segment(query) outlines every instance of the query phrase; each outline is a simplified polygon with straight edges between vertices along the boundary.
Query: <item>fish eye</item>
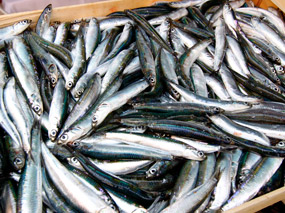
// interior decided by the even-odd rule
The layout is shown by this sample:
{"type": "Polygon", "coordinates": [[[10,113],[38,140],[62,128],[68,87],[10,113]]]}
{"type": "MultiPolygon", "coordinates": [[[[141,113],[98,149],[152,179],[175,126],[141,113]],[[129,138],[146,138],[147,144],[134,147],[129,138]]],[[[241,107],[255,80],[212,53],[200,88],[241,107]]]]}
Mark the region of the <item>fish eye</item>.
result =
{"type": "Polygon", "coordinates": [[[229,137],[224,138],[227,140],[225,141],[231,142],[231,138],[229,137]]]}
{"type": "Polygon", "coordinates": [[[107,196],[105,200],[109,205],[111,203],[111,199],[108,197],[107,196]]]}
{"type": "Polygon", "coordinates": [[[110,206],[113,210],[117,210],[116,209],[114,205],[110,205],[110,206]]]}
{"type": "Polygon", "coordinates": [[[174,89],[172,89],[173,93],[177,95],[179,93],[174,89]]]}
{"type": "Polygon", "coordinates": [[[220,112],[220,108],[219,107],[215,107],[214,110],[214,112],[220,112]]]}
{"type": "Polygon", "coordinates": [[[17,165],[21,165],[23,162],[21,158],[18,157],[14,159],[14,164],[17,165]]]}
{"type": "Polygon", "coordinates": [[[80,144],[79,142],[75,141],[72,143],[73,148],[74,147],[78,147],[80,144]]]}
{"type": "Polygon", "coordinates": [[[248,102],[244,102],[246,105],[251,106],[252,106],[252,103],[248,102]]]}
{"type": "Polygon", "coordinates": [[[284,147],[285,145],[285,141],[280,141],[278,144],[279,147],[284,147]]]}
{"type": "Polygon", "coordinates": [[[137,126],[137,128],[136,126],[137,130],[143,130],[145,128],[142,126],[137,126]]]}
{"type": "Polygon", "coordinates": [[[153,168],[154,169],[152,169],[148,172],[153,175],[157,172],[157,170],[153,168]]]}
{"type": "Polygon", "coordinates": [[[98,121],[96,116],[95,115],[92,119],[93,124],[94,123],[97,123],[98,121]]]}
{"type": "Polygon", "coordinates": [[[51,78],[51,83],[54,84],[56,83],[56,78],[54,77],[51,78]]]}
{"type": "Polygon", "coordinates": [[[199,157],[204,157],[204,152],[200,151],[199,150],[197,154],[198,156],[199,157]]]}
{"type": "Polygon", "coordinates": [[[57,130],[53,129],[53,131],[52,129],[50,135],[53,137],[55,137],[57,133],[57,130]]]}
{"type": "Polygon", "coordinates": [[[77,158],[76,157],[72,157],[70,160],[72,161],[70,162],[77,164],[78,162],[77,158]]]}
{"type": "Polygon", "coordinates": [[[37,105],[35,106],[34,107],[35,112],[39,112],[41,110],[40,106],[37,105]]]}
{"type": "Polygon", "coordinates": [[[140,106],[140,104],[138,103],[132,103],[130,104],[134,107],[140,106]]]}
{"type": "Polygon", "coordinates": [[[149,78],[150,83],[153,83],[151,84],[155,83],[155,79],[152,77],[149,78]]]}
{"type": "Polygon", "coordinates": [[[25,20],[21,21],[21,24],[28,24],[30,22],[28,20],[25,20]]]}
{"type": "Polygon", "coordinates": [[[67,87],[70,88],[74,85],[73,84],[70,80],[67,84],[67,87]]]}
{"type": "Polygon", "coordinates": [[[78,92],[77,90],[77,95],[80,96],[82,95],[82,91],[80,89],[78,92]]]}
{"type": "Polygon", "coordinates": [[[65,134],[61,136],[60,140],[63,141],[67,141],[68,137],[67,134],[65,134]]]}

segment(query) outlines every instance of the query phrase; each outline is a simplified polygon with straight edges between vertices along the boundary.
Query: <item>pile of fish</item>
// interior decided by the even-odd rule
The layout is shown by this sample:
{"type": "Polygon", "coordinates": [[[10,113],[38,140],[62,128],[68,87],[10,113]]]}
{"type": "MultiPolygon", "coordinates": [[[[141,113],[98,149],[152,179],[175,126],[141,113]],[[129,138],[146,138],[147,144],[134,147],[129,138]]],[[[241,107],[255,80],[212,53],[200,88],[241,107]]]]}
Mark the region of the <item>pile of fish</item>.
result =
{"type": "Polygon", "coordinates": [[[200,212],[225,211],[240,205],[258,195],[271,191],[284,185],[284,168],[282,164],[285,154],[285,27],[283,14],[273,8],[266,10],[254,7],[251,1],[184,0],[177,2],[164,2],[147,7],[115,12],[102,19],[92,18],[60,23],[51,21],[53,7],[49,4],[41,14],[34,29],[29,28],[31,21],[25,20],[0,29],[0,120],[2,136],[0,146],[0,183],[1,207],[3,212],[200,212]]]}

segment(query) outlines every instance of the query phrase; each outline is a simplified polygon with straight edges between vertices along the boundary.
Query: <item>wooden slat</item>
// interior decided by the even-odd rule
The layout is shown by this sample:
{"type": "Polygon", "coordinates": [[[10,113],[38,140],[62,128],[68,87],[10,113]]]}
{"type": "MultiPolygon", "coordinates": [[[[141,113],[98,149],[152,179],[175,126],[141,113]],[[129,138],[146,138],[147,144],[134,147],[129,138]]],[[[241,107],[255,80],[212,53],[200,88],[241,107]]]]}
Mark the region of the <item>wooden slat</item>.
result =
{"type": "Polygon", "coordinates": [[[242,212],[251,213],[259,211],[280,201],[284,200],[285,196],[285,186],[276,190],[266,194],[247,202],[240,206],[232,209],[228,211],[225,212],[227,213],[231,213],[242,212]]]}
{"type": "MultiPolygon", "coordinates": [[[[102,17],[112,12],[119,11],[126,9],[132,9],[137,7],[141,7],[148,6],[159,0],[113,0],[111,1],[105,1],[86,4],[68,6],[55,8],[53,10],[51,21],[70,21],[83,18],[94,17],[102,17]]],[[[25,19],[31,19],[33,22],[32,26],[34,26],[38,18],[42,11],[43,10],[37,10],[35,11],[23,12],[0,16],[0,28],[6,26],[11,25],[16,22],[25,19]]],[[[165,0],[168,1],[179,1],[177,0],[165,0]]]]}
{"type": "MultiPolygon", "coordinates": [[[[105,1],[86,4],[77,5],[69,6],[54,8],[52,17],[51,21],[71,21],[77,19],[92,17],[93,16],[98,17],[102,17],[112,12],[127,9],[134,9],[132,8],[147,6],[152,4],[159,0],[113,0],[111,1],[105,1]]],[[[0,27],[4,27],[12,24],[18,21],[25,19],[31,19],[33,22],[32,26],[34,26],[38,18],[42,11],[43,10],[35,10],[37,11],[32,11],[2,15],[0,17],[0,27]]],[[[266,9],[270,6],[277,7],[271,0],[253,0],[254,3],[259,6],[266,9]]],[[[285,7],[285,0],[272,0],[277,3],[280,8],[285,7]]],[[[179,1],[177,0],[165,0],[168,1],[179,1]]]]}
{"type": "Polygon", "coordinates": [[[269,7],[279,8],[270,0],[253,0],[254,4],[258,7],[260,7],[266,9],[269,7]]]}
{"type": "Polygon", "coordinates": [[[272,0],[272,2],[274,2],[285,14],[285,1],[283,0],[272,0]]]}

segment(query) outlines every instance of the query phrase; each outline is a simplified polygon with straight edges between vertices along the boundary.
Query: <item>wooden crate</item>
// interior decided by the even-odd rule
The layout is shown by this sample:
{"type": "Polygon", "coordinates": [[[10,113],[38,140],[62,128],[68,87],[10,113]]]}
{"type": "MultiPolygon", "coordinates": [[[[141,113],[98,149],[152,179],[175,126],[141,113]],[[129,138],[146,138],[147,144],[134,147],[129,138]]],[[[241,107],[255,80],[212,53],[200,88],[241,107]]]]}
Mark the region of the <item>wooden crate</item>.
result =
{"type": "MultiPolygon", "coordinates": [[[[127,9],[132,9],[138,7],[148,6],[160,0],[112,0],[110,1],[100,2],[64,7],[54,8],[51,21],[71,21],[77,19],[92,17],[102,17],[112,12],[127,9]]],[[[247,202],[240,206],[232,209],[226,212],[244,212],[248,213],[252,212],[256,212],[261,210],[280,201],[282,201],[285,205],[285,186],[283,187],[247,202]]],[[[5,15],[0,15],[0,28],[6,26],[10,25],[18,21],[25,19],[31,19],[33,22],[32,26],[34,26],[42,10],[36,10],[38,11],[33,11],[17,13],[5,15]]],[[[254,4],[258,6],[267,9],[268,7],[272,7],[279,8],[285,12],[285,0],[253,0],[254,4]]],[[[177,0],[162,0],[165,1],[179,1],[177,0]]]]}

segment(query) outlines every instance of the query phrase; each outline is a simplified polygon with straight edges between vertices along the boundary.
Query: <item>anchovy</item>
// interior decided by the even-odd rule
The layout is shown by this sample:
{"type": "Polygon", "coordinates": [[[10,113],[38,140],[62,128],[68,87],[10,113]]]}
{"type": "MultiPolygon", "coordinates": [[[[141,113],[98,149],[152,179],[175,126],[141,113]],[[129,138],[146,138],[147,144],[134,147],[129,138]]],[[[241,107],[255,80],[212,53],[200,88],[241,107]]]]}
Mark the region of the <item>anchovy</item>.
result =
{"type": "Polygon", "coordinates": [[[262,17],[266,17],[267,20],[273,25],[274,25],[277,30],[284,36],[285,36],[285,25],[283,21],[277,16],[264,9],[260,8],[255,8],[257,7],[252,8],[248,7],[247,8],[243,7],[245,8],[239,8],[234,10],[240,13],[247,14],[249,14],[253,16],[262,17]]]}
{"type": "Polygon", "coordinates": [[[162,23],[165,19],[170,18],[172,20],[178,20],[183,17],[188,15],[188,13],[187,9],[183,8],[179,9],[178,9],[171,12],[167,14],[153,18],[149,20],[148,20],[151,25],[158,25],[162,23]]]}
{"type": "Polygon", "coordinates": [[[5,212],[16,213],[17,211],[17,198],[15,189],[15,185],[12,180],[8,180],[4,182],[1,194],[1,202],[2,210],[5,212]]]}
{"type": "Polygon", "coordinates": [[[223,19],[219,18],[216,24],[215,33],[215,52],[214,61],[215,59],[214,66],[214,70],[217,71],[219,70],[226,52],[226,39],[225,24],[223,19]]]}
{"type": "Polygon", "coordinates": [[[92,190],[88,187],[82,181],[67,170],[52,154],[43,142],[41,145],[42,150],[42,154],[45,166],[50,177],[52,181],[60,192],[67,199],[74,205],[81,210],[85,212],[89,212],[104,211],[114,212],[111,207],[110,207],[92,190]],[[72,195],[75,189],[79,193],[77,196],[70,196],[71,193],[72,195]]]}
{"type": "Polygon", "coordinates": [[[186,102],[202,104],[207,106],[211,106],[218,107],[226,111],[238,111],[247,109],[251,107],[251,106],[243,102],[225,101],[207,98],[197,95],[186,89],[178,85],[176,85],[170,82],[170,84],[173,88],[175,90],[183,96],[184,99],[185,97],[186,102]]]}
{"type": "Polygon", "coordinates": [[[257,131],[240,125],[234,122],[225,116],[223,115],[213,115],[209,117],[212,122],[220,128],[221,128],[225,131],[235,136],[249,140],[265,145],[270,145],[270,141],[267,136],[266,136],[262,133],[257,131]]]}
{"type": "Polygon", "coordinates": [[[165,139],[161,139],[153,137],[149,135],[132,134],[116,132],[107,132],[109,133],[105,133],[105,138],[110,139],[120,139],[130,143],[136,143],[142,145],[160,149],[168,152],[175,156],[182,157],[189,159],[199,160],[203,160],[205,157],[203,152],[195,150],[196,149],[191,149],[191,147],[181,142],[175,140],[165,139]]]}
{"type": "Polygon", "coordinates": [[[49,26],[52,12],[52,4],[48,4],[50,5],[47,5],[41,14],[37,22],[36,27],[36,32],[39,36],[43,36],[44,32],[47,31],[47,30],[49,26]]]}
{"type": "Polygon", "coordinates": [[[86,30],[85,41],[85,45],[86,51],[85,56],[86,54],[86,58],[88,61],[88,58],[92,55],[98,44],[100,40],[100,35],[101,37],[99,22],[96,18],[91,18],[89,22],[87,32],[86,30]]]}
{"type": "Polygon", "coordinates": [[[85,72],[86,67],[86,62],[85,49],[83,36],[82,27],[80,27],[77,36],[74,49],[72,51],[73,56],[74,54],[73,64],[70,70],[69,70],[65,80],[65,88],[68,90],[75,86],[76,83],[80,76],[85,72]]]}
{"type": "Polygon", "coordinates": [[[188,160],[184,163],[183,167],[180,172],[177,180],[175,185],[173,189],[173,194],[171,195],[170,204],[174,203],[175,202],[185,195],[190,191],[195,188],[196,183],[198,175],[199,167],[199,161],[188,160]]]}
{"type": "Polygon", "coordinates": [[[220,209],[220,208],[228,199],[230,195],[231,183],[231,175],[230,177],[232,158],[232,154],[230,153],[222,153],[220,157],[218,158],[217,163],[217,170],[220,171],[219,177],[216,188],[214,190],[214,198],[209,208],[211,210],[215,210],[220,209]]]}
{"type": "Polygon", "coordinates": [[[202,4],[206,1],[204,0],[181,0],[183,1],[175,2],[170,2],[168,5],[171,7],[176,8],[178,8],[185,7],[183,8],[195,6],[201,4],[202,4]]]}
{"type": "Polygon", "coordinates": [[[61,128],[65,114],[66,114],[67,108],[68,97],[67,92],[64,88],[64,79],[60,78],[57,83],[54,89],[53,99],[52,100],[49,112],[49,126],[48,133],[49,137],[53,142],[56,138],[58,133],[60,128],[61,128]]]}
{"type": "Polygon", "coordinates": [[[14,24],[10,26],[5,27],[0,29],[0,40],[4,40],[17,35],[21,33],[29,27],[32,21],[32,20],[27,19],[25,20],[24,20],[17,22],[14,24]]]}
{"type": "Polygon", "coordinates": [[[223,211],[225,211],[242,204],[243,203],[247,201],[251,198],[254,197],[261,187],[269,180],[279,167],[283,161],[283,158],[264,158],[260,164],[256,169],[250,179],[244,183],[228,201],[222,208],[223,211]]]}
{"type": "Polygon", "coordinates": [[[107,144],[102,144],[98,143],[98,138],[95,143],[90,142],[84,142],[87,140],[83,140],[75,141],[68,144],[87,156],[92,157],[98,159],[102,159],[104,160],[111,159],[115,160],[120,159],[154,160],[172,160],[173,156],[169,152],[161,151],[161,150],[144,146],[136,147],[131,145],[119,144],[110,144],[110,141],[107,141],[107,144]]]}
{"type": "Polygon", "coordinates": [[[258,32],[263,34],[267,40],[268,41],[272,44],[278,49],[282,52],[285,53],[285,44],[282,38],[271,28],[264,23],[259,19],[255,17],[254,16],[251,20],[253,26],[258,32]]]}
{"type": "Polygon", "coordinates": [[[7,81],[7,82],[4,89],[4,101],[7,112],[11,120],[19,130],[20,137],[21,135],[22,146],[26,153],[29,154],[31,153],[31,149],[30,142],[31,137],[30,133],[31,129],[29,127],[28,122],[26,122],[26,120],[24,116],[25,115],[17,97],[16,90],[16,84],[14,76],[7,81]]]}
{"type": "Polygon", "coordinates": [[[9,45],[8,49],[8,53],[13,72],[14,73],[17,80],[24,92],[32,109],[39,115],[41,115],[43,111],[43,105],[38,86],[37,85],[36,80],[27,70],[26,72],[26,67],[23,65],[13,49],[9,45]]]}
{"type": "Polygon", "coordinates": [[[22,175],[19,184],[18,198],[17,207],[17,212],[41,212],[43,204],[42,203],[42,184],[41,161],[41,142],[40,123],[36,118],[31,134],[31,154],[27,156],[27,161],[22,175]]]}
{"type": "Polygon", "coordinates": [[[165,213],[169,212],[181,211],[186,212],[193,211],[202,203],[206,196],[207,196],[211,193],[217,182],[217,180],[214,174],[207,182],[200,186],[195,188],[182,197],[178,200],[166,208],[162,211],[161,212],[165,213]]]}
{"type": "Polygon", "coordinates": [[[67,38],[68,32],[70,28],[70,22],[64,22],[60,24],[57,28],[55,37],[53,43],[55,43],[55,44],[63,46],[67,38]]]}

